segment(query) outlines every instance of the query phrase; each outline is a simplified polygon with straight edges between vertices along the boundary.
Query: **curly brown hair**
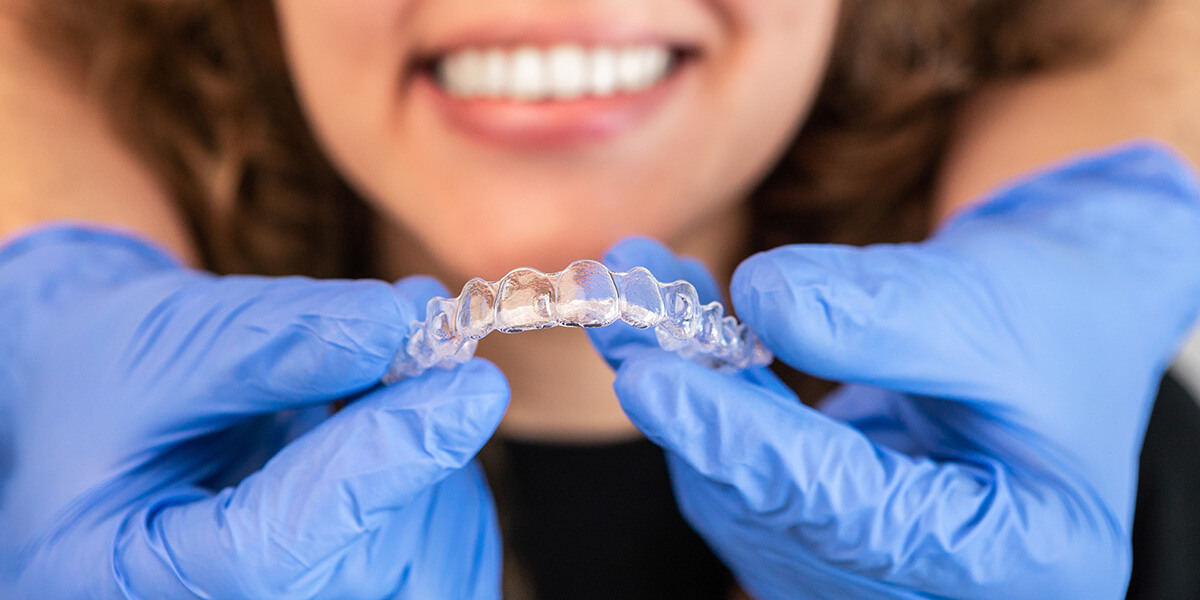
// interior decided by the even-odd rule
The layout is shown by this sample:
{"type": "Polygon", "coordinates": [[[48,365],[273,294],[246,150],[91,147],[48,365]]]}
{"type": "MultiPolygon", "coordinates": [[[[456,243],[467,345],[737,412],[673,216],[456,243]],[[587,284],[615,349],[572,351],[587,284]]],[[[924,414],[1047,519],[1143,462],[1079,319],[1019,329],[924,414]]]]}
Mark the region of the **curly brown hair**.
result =
{"type": "MultiPolygon", "coordinates": [[[[57,0],[35,3],[27,16],[32,37],[64,64],[72,78],[104,105],[116,131],[162,180],[190,224],[208,266],[218,271],[363,277],[376,271],[369,257],[371,211],[326,159],[308,128],[289,82],[271,0],[57,0]]],[[[1081,61],[1097,55],[1126,29],[1147,0],[888,0],[845,0],[832,61],[812,113],[784,157],[753,194],[752,249],[799,242],[864,243],[918,239],[930,228],[931,188],[948,136],[956,104],[985,81],[1081,61]]]]}

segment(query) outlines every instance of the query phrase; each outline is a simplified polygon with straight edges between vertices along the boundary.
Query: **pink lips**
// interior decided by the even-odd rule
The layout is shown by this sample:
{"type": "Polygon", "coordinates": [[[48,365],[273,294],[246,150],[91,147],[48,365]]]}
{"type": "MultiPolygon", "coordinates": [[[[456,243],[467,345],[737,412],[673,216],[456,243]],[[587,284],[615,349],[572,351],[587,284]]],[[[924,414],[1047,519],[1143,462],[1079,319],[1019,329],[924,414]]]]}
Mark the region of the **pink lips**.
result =
{"type": "Polygon", "coordinates": [[[561,21],[552,19],[546,22],[510,21],[499,20],[488,25],[443,32],[415,51],[419,64],[430,65],[433,57],[445,55],[462,48],[518,48],[522,46],[545,48],[561,45],[620,47],[639,44],[660,44],[676,50],[676,64],[664,78],[649,87],[608,96],[585,96],[568,100],[521,101],[503,98],[467,97],[452,95],[440,86],[429,68],[417,68],[409,81],[416,101],[429,103],[451,130],[480,143],[532,150],[576,148],[620,136],[646,122],[680,91],[683,82],[692,77],[702,56],[704,44],[701,38],[685,31],[664,31],[657,27],[647,28],[611,19],[561,21]]]}
{"type": "Polygon", "coordinates": [[[528,149],[556,149],[580,146],[613,137],[632,129],[645,120],[666,102],[689,66],[684,65],[657,84],[639,92],[617,94],[613,96],[531,102],[500,99],[454,97],[439,87],[430,74],[420,74],[414,83],[418,97],[433,103],[436,110],[453,129],[482,142],[528,149]]]}

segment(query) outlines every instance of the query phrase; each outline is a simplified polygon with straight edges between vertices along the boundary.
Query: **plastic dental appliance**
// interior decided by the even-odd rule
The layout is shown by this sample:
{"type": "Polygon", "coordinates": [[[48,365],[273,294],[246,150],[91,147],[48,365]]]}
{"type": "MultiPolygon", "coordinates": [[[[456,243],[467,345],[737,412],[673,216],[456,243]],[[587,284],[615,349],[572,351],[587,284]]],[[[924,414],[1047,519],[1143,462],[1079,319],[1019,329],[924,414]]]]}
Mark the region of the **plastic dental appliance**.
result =
{"type": "Polygon", "coordinates": [[[715,369],[728,372],[769,364],[773,357],[749,328],[727,315],[719,301],[701,305],[694,285],[684,280],[660,284],[646,268],[638,267],[626,272],[612,272],[599,262],[579,259],[560,272],[547,274],[531,268],[517,268],[495,283],[476,278],[467,282],[456,299],[433,297],[427,305],[425,322],[413,321],[408,338],[381,381],[386,385],[436,366],[450,368],[473,357],[478,340],[494,330],[513,333],[557,326],[604,327],[619,320],[641,329],[653,327],[660,347],[715,369]]]}

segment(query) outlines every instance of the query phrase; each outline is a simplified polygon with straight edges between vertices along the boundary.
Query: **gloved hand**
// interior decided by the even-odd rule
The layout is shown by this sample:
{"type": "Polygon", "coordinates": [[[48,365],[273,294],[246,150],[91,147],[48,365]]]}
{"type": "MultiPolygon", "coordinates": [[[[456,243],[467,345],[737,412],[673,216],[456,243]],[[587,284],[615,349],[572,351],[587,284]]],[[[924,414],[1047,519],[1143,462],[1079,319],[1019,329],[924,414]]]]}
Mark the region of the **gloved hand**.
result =
{"type": "Polygon", "coordinates": [[[425,297],[444,292],[426,280],[406,280],[395,287],[379,282],[315,281],[302,278],[218,277],[182,268],[154,250],[125,236],[77,228],[44,229],[0,247],[0,523],[0,598],[169,597],[493,598],[499,595],[499,545],[493,507],[481,473],[469,462],[499,422],[509,395],[498,369],[481,360],[383,387],[376,385],[425,297]],[[283,447],[282,429],[334,399],[351,399],[350,405],[283,447]],[[240,478],[244,465],[258,456],[270,457],[261,470],[240,478]]]}
{"type": "MultiPolygon", "coordinates": [[[[629,418],[666,451],[680,508],[756,599],[898,597],[1098,599],[1123,597],[1130,570],[1130,529],[1141,438],[1159,379],[1200,307],[1200,193],[1183,164],[1154,147],[1130,147],[1035,176],[952,219],[926,243],[855,248],[827,245],[784,247],[749,258],[736,271],[730,291],[738,314],[782,361],[819,377],[849,383],[819,411],[806,407],[766,369],[725,376],[655,349],[652,338],[628,328],[590,331],[596,346],[618,370],[615,389],[629,418]]],[[[607,259],[614,269],[644,264],[663,280],[703,277],[694,263],[676,261],[663,249],[635,240],[616,247],[607,259]]]]}

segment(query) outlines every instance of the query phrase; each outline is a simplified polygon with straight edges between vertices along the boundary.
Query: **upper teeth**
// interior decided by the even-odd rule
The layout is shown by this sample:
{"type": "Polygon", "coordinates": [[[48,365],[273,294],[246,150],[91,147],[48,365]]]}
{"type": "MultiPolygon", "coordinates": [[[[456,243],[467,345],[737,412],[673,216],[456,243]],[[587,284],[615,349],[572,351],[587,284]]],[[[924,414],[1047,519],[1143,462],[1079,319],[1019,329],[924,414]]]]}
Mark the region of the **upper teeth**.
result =
{"type": "Polygon", "coordinates": [[[447,54],[438,61],[436,72],[441,86],[454,96],[503,98],[521,101],[535,101],[547,99],[572,99],[584,96],[608,97],[618,92],[635,92],[653,86],[668,73],[672,55],[667,47],[655,45],[638,45],[619,48],[607,47],[586,48],[576,45],[558,45],[547,50],[528,46],[509,50],[495,48],[483,49],[468,49],[447,54]]]}

